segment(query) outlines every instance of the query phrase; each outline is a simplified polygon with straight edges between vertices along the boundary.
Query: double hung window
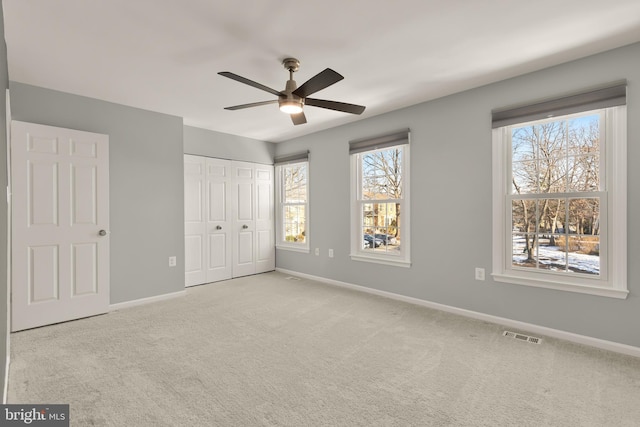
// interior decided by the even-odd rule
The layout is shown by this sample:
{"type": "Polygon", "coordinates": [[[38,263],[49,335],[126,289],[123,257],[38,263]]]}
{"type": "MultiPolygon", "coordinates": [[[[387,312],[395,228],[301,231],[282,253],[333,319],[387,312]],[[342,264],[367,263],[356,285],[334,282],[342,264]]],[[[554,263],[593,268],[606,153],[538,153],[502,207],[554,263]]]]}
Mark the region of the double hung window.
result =
{"type": "Polygon", "coordinates": [[[410,266],[409,237],[409,130],[405,130],[378,137],[350,141],[352,184],[352,219],[351,258],[360,261],[367,261],[406,267],[410,266]]]}
{"type": "Polygon", "coordinates": [[[528,108],[526,114],[519,115],[526,107],[494,114],[493,148],[494,156],[494,278],[500,281],[622,298],[626,297],[626,109],[624,105],[625,85],[619,84],[604,89],[540,104],[528,108]],[[532,114],[532,108],[542,110],[532,114]],[[602,98],[594,102],[594,96],[602,98]]]}
{"type": "Polygon", "coordinates": [[[307,153],[276,159],[276,202],[278,207],[276,230],[277,234],[276,245],[280,248],[309,252],[308,228],[309,209],[308,202],[309,188],[308,183],[309,165],[307,153]]]}

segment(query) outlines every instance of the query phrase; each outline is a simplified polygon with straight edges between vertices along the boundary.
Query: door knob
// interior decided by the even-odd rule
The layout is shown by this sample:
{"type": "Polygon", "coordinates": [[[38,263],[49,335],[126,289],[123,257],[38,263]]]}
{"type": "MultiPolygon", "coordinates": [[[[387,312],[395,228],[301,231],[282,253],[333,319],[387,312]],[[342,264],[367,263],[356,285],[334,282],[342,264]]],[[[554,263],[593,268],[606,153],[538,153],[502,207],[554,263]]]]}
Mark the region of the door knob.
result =
{"type": "Polygon", "coordinates": [[[243,229],[247,229],[248,228],[248,224],[247,226],[246,224],[242,226],[243,229]]]}
{"type": "Polygon", "coordinates": [[[105,236],[107,235],[107,231],[103,229],[101,230],[97,233],[101,236],[105,236]]]}
{"type": "Polygon", "coordinates": [[[216,230],[221,230],[222,228],[222,226],[218,225],[216,226],[216,230]]]}

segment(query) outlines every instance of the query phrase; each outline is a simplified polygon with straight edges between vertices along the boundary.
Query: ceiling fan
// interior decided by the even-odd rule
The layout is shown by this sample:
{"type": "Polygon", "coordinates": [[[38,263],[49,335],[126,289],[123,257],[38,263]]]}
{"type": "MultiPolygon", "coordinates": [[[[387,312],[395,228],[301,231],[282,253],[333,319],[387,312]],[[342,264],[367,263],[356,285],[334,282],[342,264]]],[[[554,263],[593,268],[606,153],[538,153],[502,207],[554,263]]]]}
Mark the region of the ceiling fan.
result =
{"type": "Polygon", "coordinates": [[[278,91],[233,73],[225,71],[217,74],[237,81],[276,95],[277,99],[233,106],[224,108],[228,110],[236,110],[278,103],[280,110],[290,115],[294,125],[299,125],[307,122],[302,106],[306,105],[354,114],[362,114],[366,107],[358,105],[334,101],[311,98],[307,97],[345,78],[333,70],[328,68],[314,76],[299,87],[293,79],[293,73],[299,70],[300,62],[294,58],[287,58],[282,61],[284,66],[289,72],[289,78],[283,91],[278,91]]]}

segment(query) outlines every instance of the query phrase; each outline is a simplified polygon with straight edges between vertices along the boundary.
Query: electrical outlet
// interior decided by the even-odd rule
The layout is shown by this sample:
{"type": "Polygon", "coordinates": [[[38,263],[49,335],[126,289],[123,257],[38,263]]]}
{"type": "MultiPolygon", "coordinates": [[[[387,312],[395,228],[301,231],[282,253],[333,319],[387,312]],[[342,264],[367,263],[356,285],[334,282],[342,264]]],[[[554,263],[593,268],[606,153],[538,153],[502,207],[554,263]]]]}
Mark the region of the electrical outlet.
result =
{"type": "Polygon", "coordinates": [[[320,255],[320,250],[319,248],[315,248],[315,255],[318,256],[320,255]]]}
{"type": "Polygon", "coordinates": [[[169,266],[171,267],[175,267],[177,263],[177,259],[176,256],[173,256],[169,257],[169,266]]]}
{"type": "Polygon", "coordinates": [[[332,249],[328,249],[328,254],[329,258],[333,258],[334,256],[334,250],[332,249]]]}
{"type": "Polygon", "coordinates": [[[485,269],[483,268],[475,268],[475,279],[477,280],[484,281],[485,279],[485,269]]]}

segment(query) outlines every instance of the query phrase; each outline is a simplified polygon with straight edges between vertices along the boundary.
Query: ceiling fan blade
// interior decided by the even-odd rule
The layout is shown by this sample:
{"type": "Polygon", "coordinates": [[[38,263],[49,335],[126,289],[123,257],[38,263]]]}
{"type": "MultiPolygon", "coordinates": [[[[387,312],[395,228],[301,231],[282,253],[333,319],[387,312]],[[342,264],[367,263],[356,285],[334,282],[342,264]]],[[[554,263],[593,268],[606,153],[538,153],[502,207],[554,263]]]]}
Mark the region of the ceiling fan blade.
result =
{"type": "Polygon", "coordinates": [[[257,102],[246,104],[238,105],[229,107],[225,107],[224,109],[229,110],[236,110],[254,107],[260,106],[262,105],[273,104],[278,102],[278,100],[268,100],[270,101],[265,101],[257,102]]]}
{"type": "Polygon", "coordinates": [[[344,78],[343,76],[331,69],[328,68],[311,78],[291,93],[302,98],[305,98],[310,95],[338,82],[344,78]]]}
{"type": "Polygon", "coordinates": [[[362,114],[366,107],[358,105],[340,102],[310,98],[305,98],[305,105],[308,105],[332,110],[354,114],[362,114]]]}
{"type": "Polygon", "coordinates": [[[280,97],[281,92],[263,85],[254,81],[248,79],[238,75],[230,72],[225,71],[217,73],[220,75],[231,79],[248,85],[265,91],[280,97]]]}
{"type": "Polygon", "coordinates": [[[305,112],[301,112],[297,114],[291,114],[290,116],[294,125],[298,125],[307,123],[306,117],[304,113],[305,112]]]}

